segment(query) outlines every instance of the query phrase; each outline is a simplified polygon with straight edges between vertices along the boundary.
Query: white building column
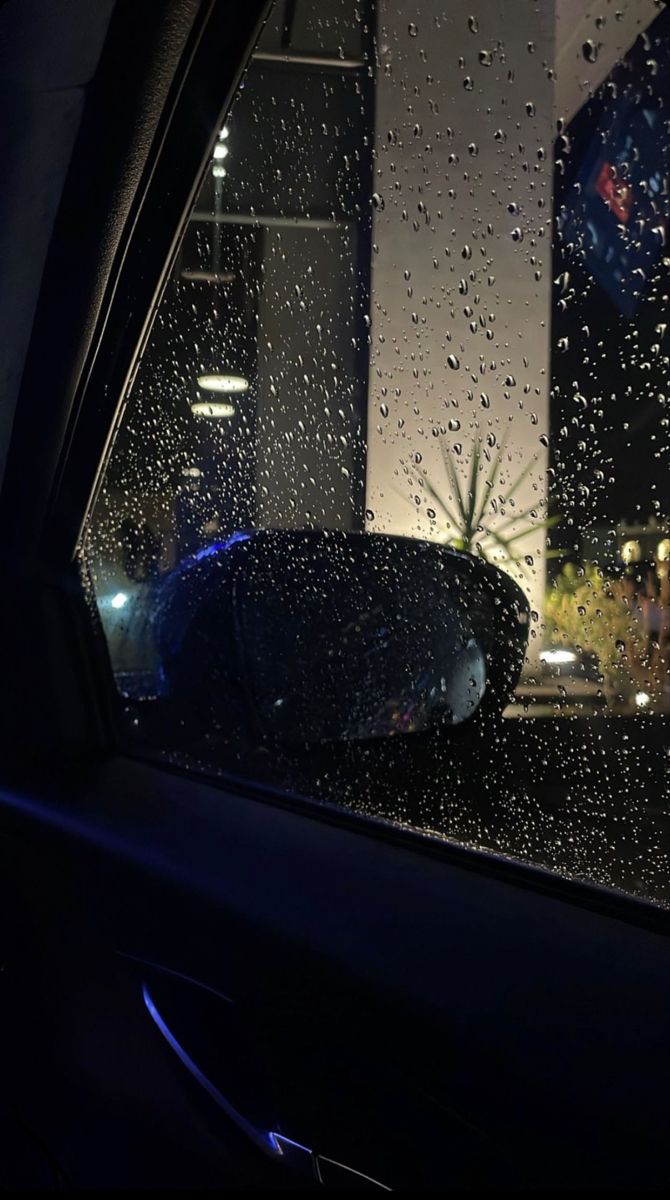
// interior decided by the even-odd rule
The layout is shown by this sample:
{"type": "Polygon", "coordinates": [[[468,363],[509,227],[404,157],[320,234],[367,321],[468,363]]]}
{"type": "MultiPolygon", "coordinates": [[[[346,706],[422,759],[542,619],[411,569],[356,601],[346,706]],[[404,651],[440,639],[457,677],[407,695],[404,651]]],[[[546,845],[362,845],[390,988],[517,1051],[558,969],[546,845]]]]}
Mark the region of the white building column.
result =
{"type": "MultiPolygon", "coordinates": [[[[491,458],[505,438],[502,471],[490,491],[487,517],[504,536],[522,527],[509,524],[511,517],[531,509],[538,526],[546,515],[549,420],[549,353],[551,286],[552,145],[555,134],[553,74],[555,15],[553,0],[523,4],[516,0],[406,4],[381,0],[378,26],[380,59],[376,93],[370,395],[368,425],[367,524],[370,529],[414,536],[438,536],[445,526],[430,516],[439,513],[422,483],[423,471],[453,509],[458,506],[441,454],[448,452],[464,491],[468,489],[474,446],[480,449],[479,488],[484,488],[491,458]],[[507,503],[505,497],[526,466],[526,476],[507,503]]],[[[541,527],[513,544],[524,556],[523,570],[511,569],[525,588],[537,615],[532,646],[537,651],[545,581],[545,530],[541,527]]]]}

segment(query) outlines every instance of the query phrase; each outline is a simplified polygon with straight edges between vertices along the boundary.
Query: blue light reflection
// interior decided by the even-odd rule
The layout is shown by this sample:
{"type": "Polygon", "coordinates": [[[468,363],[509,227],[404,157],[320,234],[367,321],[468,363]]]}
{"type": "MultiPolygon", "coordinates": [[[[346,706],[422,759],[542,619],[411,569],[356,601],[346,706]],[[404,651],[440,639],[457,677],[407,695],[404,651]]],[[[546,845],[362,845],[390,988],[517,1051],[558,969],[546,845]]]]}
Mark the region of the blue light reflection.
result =
{"type": "Polygon", "coordinates": [[[200,1069],[169,1028],[157,1008],[150,994],[147,985],[143,983],[142,992],[144,1003],[153,1021],[168,1044],[188,1071],[240,1130],[256,1144],[264,1153],[279,1157],[283,1153],[273,1134],[259,1130],[243,1117],[200,1069]]]}
{"type": "Polygon", "coordinates": [[[238,543],[250,540],[252,534],[239,531],[233,534],[226,540],[213,543],[197,552],[194,556],[195,560],[199,562],[212,556],[221,551],[226,551],[234,545],[238,543]]]}

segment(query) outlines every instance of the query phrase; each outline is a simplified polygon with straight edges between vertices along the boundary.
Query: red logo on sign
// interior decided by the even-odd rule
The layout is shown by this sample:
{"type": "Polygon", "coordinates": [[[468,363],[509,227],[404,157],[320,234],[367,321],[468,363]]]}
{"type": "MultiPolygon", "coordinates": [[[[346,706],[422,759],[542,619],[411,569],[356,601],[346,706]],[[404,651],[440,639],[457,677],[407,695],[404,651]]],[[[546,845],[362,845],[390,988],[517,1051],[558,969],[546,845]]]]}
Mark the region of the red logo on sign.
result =
{"type": "Polygon", "coordinates": [[[632,188],[629,183],[617,177],[616,169],[609,162],[604,162],[598,175],[595,186],[598,193],[621,223],[627,224],[631,215],[633,204],[633,195],[632,188]]]}

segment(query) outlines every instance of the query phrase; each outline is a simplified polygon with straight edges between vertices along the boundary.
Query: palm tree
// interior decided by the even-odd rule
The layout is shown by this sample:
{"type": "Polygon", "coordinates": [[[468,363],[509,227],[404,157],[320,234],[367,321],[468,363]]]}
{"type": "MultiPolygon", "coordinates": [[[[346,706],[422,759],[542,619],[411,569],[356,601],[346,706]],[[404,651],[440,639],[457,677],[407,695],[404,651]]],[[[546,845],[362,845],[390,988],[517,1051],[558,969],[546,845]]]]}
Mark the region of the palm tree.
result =
{"type": "MultiPolygon", "coordinates": [[[[443,442],[441,448],[447,480],[451,493],[447,499],[425,470],[419,472],[420,484],[435,505],[435,510],[428,509],[428,515],[435,525],[438,539],[459,549],[503,565],[514,564],[525,574],[528,564],[518,547],[520,541],[536,530],[552,528],[560,522],[560,515],[537,519],[536,505],[500,518],[492,494],[499,482],[507,438],[507,433],[493,455],[481,440],[473,440],[468,483],[460,479],[449,449],[443,442]],[[484,471],[484,459],[488,464],[488,471],[484,471]]],[[[532,457],[505,490],[501,505],[503,509],[510,503],[537,460],[532,457]]],[[[547,557],[559,557],[563,551],[548,550],[547,557]]]]}

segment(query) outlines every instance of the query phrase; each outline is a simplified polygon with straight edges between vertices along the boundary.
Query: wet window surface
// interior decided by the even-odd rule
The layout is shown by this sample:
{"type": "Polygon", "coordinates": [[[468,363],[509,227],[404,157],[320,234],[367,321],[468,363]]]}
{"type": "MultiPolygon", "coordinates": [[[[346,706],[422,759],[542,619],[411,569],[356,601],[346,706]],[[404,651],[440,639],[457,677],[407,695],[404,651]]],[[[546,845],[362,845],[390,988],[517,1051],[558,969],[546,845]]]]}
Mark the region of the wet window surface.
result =
{"type": "Polygon", "coordinates": [[[206,774],[253,782],[666,903],[670,900],[670,555],[669,418],[670,14],[651,0],[586,12],[570,0],[534,5],[299,0],[274,5],[232,105],[213,134],[212,154],[103,466],[80,548],[81,571],[101,623],[134,749],[206,774]]]}

